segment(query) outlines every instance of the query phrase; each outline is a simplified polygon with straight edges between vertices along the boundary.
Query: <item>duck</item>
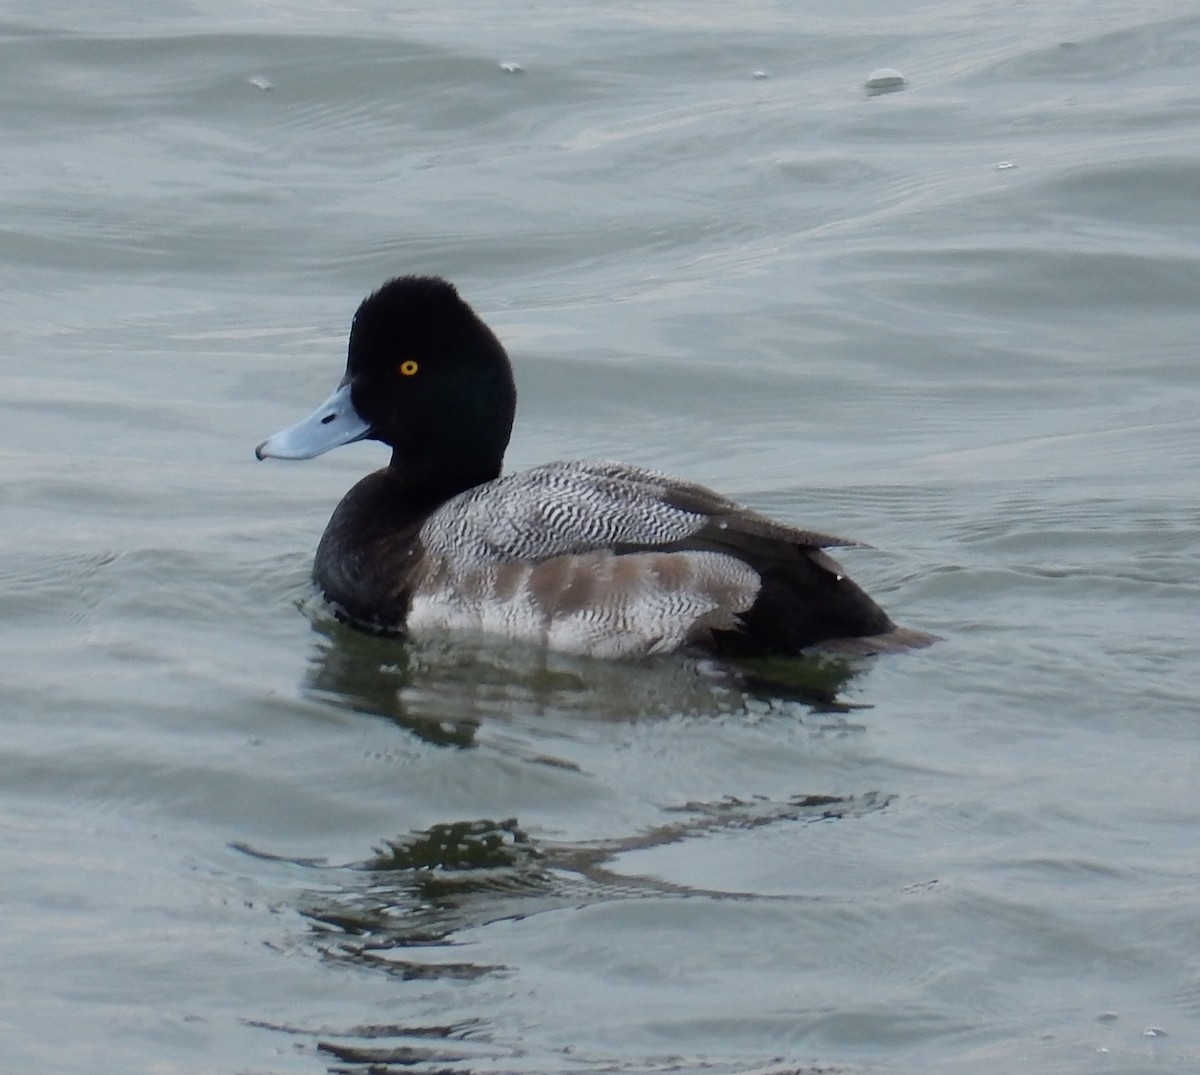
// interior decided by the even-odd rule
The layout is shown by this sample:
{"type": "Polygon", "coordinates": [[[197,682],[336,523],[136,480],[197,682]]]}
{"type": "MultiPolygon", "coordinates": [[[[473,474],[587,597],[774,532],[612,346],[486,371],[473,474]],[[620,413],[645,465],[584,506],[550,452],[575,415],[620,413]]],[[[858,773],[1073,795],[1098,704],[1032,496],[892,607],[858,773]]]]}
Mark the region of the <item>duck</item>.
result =
{"type": "Polygon", "coordinates": [[[918,648],[935,636],[897,625],[825,550],[864,544],[773,520],[707,488],[639,465],[575,459],[548,463],[517,473],[501,473],[518,401],[512,365],[501,342],[447,279],[409,274],[389,280],[362,301],[351,322],[345,372],[333,393],[309,416],[258,444],[257,459],[304,460],[361,440],[377,440],[392,449],[389,464],[358,481],[336,507],[316,549],[312,579],[337,619],[368,634],[408,636],[439,630],[484,632],[566,653],[609,658],[643,657],[683,650],[731,658],[799,656],[818,648],[865,653],[918,648]]]}

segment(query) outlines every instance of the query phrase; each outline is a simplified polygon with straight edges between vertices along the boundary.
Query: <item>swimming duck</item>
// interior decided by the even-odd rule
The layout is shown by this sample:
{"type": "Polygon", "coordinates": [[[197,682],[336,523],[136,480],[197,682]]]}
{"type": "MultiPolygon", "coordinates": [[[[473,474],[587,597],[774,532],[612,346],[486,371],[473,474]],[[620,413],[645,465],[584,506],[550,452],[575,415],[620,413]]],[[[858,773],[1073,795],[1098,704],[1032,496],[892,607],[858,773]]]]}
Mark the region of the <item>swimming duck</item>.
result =
{"type": "Polygon", "coordinates": [[[392,447],[390,464],[360,480],[336,507],[316,551],[313,578],[339,619],[367,632],[403,634],[428,628],[483,630],[569,652],[610,657],[646,655],[693,647],[732,657],[797,654],[823,642],[856,652],[912,648],[934,637],[899,627],[823,550],[862,543],[780,524],[703,487],[639,467],[614,462],[566,461],[500,476],[517,403],[512,369],[503,345],[449,283],[437,277],[405,276],[390,280],[361,303],[351,325],[346,372],[336,390],[311,416],[263,441],[256,449],[257,458],[308,459],[355,440],[376,439],[392,447]]]}

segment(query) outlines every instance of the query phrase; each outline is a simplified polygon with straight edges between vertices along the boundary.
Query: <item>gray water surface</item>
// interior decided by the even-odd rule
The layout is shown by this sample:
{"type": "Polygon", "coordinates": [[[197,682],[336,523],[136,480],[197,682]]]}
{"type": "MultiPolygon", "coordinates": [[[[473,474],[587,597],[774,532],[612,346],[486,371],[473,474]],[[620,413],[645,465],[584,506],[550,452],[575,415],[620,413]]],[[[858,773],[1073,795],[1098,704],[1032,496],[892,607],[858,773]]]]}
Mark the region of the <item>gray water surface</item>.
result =
{"type": "Polygon", "coordinates": [[[1195,303],[1200,290],[1200,15],[1183,2],[520,5],[110,4],[81,9],[16,0],[0,17],[0,326],[0,669],[1,1070],[17,1072],[758,1072],[1194,1072],[1200,1064],[1200,689],[1194,642],[1200,599],[1200,384],[1195,303]],[[851,665],[804,666],[788,690],[764,690],[698,660],[594,663],[463,637],[404,644],[361,637],[336,624],[308,589],[313,548],[337,499],[387,453],[363,443],[303,465],[257,464],[252,446],[323,400],[340,376],[349,318],[364,293],[402,271],[446,274],[513,353],[521,399],[509,467],[577,456],[627,459],[701,481],[785,520],[869,541],[842,562],[901,621],[945,636],[932,650],[851,665]],[[903,87],[873,96],[863,83],[881,67],[903,73],[903,87]]]}

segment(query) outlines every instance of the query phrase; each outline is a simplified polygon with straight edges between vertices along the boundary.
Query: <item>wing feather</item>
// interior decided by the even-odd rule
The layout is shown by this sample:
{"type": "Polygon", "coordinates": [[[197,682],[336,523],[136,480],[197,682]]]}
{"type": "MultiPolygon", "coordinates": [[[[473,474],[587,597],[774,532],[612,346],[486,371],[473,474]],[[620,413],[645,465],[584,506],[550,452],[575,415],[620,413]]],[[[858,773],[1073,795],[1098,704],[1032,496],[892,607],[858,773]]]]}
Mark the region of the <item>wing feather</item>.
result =
{"type": "Polygon", "coordinates": [[[633,551],[683,547],[700,538],[709,549],[724,546],[735,556],[740,542],[747,539],[753,544],[777,542],[814,548],[861,545],[855,541],[784,525],[750,510],[702,486],[676,480],[660,472],[619,463],[588,461],[555,462],[488,482],[451,499],[428,519],[421,531],[421,541],[432,555],[481,564],[515,559],[538,562],[555,557],[608,549],[633,551]]]}

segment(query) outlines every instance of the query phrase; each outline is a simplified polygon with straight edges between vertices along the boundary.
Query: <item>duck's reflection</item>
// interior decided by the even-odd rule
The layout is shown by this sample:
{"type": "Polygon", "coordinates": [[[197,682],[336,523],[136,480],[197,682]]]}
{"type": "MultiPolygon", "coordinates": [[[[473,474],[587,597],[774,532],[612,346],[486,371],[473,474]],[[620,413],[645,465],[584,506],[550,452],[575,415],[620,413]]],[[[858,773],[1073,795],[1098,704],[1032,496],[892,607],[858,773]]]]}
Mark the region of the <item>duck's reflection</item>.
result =
{"type": "Polygon", "coordinates": [[[676,715],[721,716],[742,712],[752,705],[796,703],[813,713],[843,713],[857,707],[841,699],[842,692],[862,667],[839,657],[788,658],[720,664],[709,659],[675,655],[637,660],[603,660],[575,657],[489,637],[458,634],[412,641],[368,636],[348,628],[324,613],[312,616],[319,639],[307,675],[309,691],[341,707],[389,719],[430,744],[472,747],[484,720],[511,720],[526,716],[617,721],[676,715]]]}
{"type": "MultiPolygon", "coordinates": [[[[453,664],[445,666],[444,686],[460,682],[460,691],[444,690],[448,698],[457,695],[458,703],[440,707],[420,701],[423,662],[417,650],[398,639],[368,636],[348,628],[328,616],[316,616],[313,623],[320,637],[308,669],[307,686],[310,692],[344,709],[389,719],[431,744],[463,747],[472,746],[483,715],[473,703],[470,680],[459,675],[459,669],[453,664]]],[[[436,676],[428,682],[434,687],[440,681],[436,676]]]]}
{"type": "Polygon", "coordinates": [[[616,863],[620,856],[723,833],[786,823],[806,823],[859,818],[885,809],[894,797],[873,792],[855,796],[797,794],[785,800],[726,797],[713,802],[691,802],[669,811],[671,820],[632,836],[575,843],[533,838],[515,819],[454,821],[382,841],[367,859],[335,866],[319,859],[282,857],[239,843],[237,849],[256,858],[288,862],[322,874],[322,886],[298,909],[312,923],[326,955],[336,959],[370,964],[407,977],[476,977],[498,968],[424,961],[415,964],[402,950],[452,945],[456,933],[491,922],[528,915],[556,907],[634,898],[704,895],[719,898],[772,898],[749,892],[703,889],[621,871],[616,863]]]}
{"type": "MultiPolygon", "coordinates": [[[[368,859],[339,866],[311,860],[286,860],[313,871],[317,880],[296,908],[311,924],[310,942],[331,963],[434,986],[492,979],[506,972],[507,967],[453,957],[465,932],[502,920],[525,919],[541,912],[621,900],[695,898],[775,899],[822,898],[703,889],[621,871],[619,859],[623,854],[765,825],[860,818],[886,808],[892,797],[871,792],[860,796],[796,795],[784,801],[726,798],[710,803],[692,802],[673,810],[665,823],[631,837],[575,843],[533,839],[515,819],[448,822],[384,841],[368,859]]],[[[496,1059],[480,1042],[498,1046],[486,1024],[474,1019],[435,1028],[404,1023],[316,1031],[276,1026],[289,1034],[317,1034],[321,1050],[346,1064],[363,1065],[374,1072],[436,1072],[465,1059],[496,1059]]],[[[241,846],[248,855],[278,860],[276,856],[241,846]]]]}
{"type": "MultiPolygon", "coordinates": [[[[775,899],[774,895],[704,889],[623,869],[625,854],[770,825],[856,818],[884,809],[891,797],[883,795],[834,796],[804,792],[782,800],[732,796],[666,808],[655,826],[631,834],[584,842],[557,841],[526,830],[519,820],[452,820],[381,841],[369,857],[342,865],[288,857],[314,879],[297,894],[295,908],[310,925],[302,944],[334,965],[414,983],[417,990],[486,988],[509,970],[485,959],[464,958],[463,939],[491,923],[615,900],[695,898],[775,899]]],[[[849,733],[854,727],[841,716],[852,707],[839,698],[858,668],[842,659],[791,660],[730,667],[680,655],[633,662],[575,658],[484,638],[456,636],[410,643],[363,635],[318,612],[312,616],[317,642],[307,676],[308,690],[340,708],[384,718],[428,743],[461,748],[494,745],[483,726],[523,724],[561,728],[569,722],[651,720],[681,715],[727,717],[769,709],[786,719],[849,733]]],[[[331,1029],[274,1028],[315,1039],[338,1071],[432,1072],[495,1065],[520,1044],[501,1045],[493,1039],[495,1028],[471,1019],[438,1027],[402,1023],[331,1029]]],[[[270,859],[276,856],[242,846],[250,854],[270,859]]],[[[503,750],[522,737],[502,736],[503,750]]]]}

